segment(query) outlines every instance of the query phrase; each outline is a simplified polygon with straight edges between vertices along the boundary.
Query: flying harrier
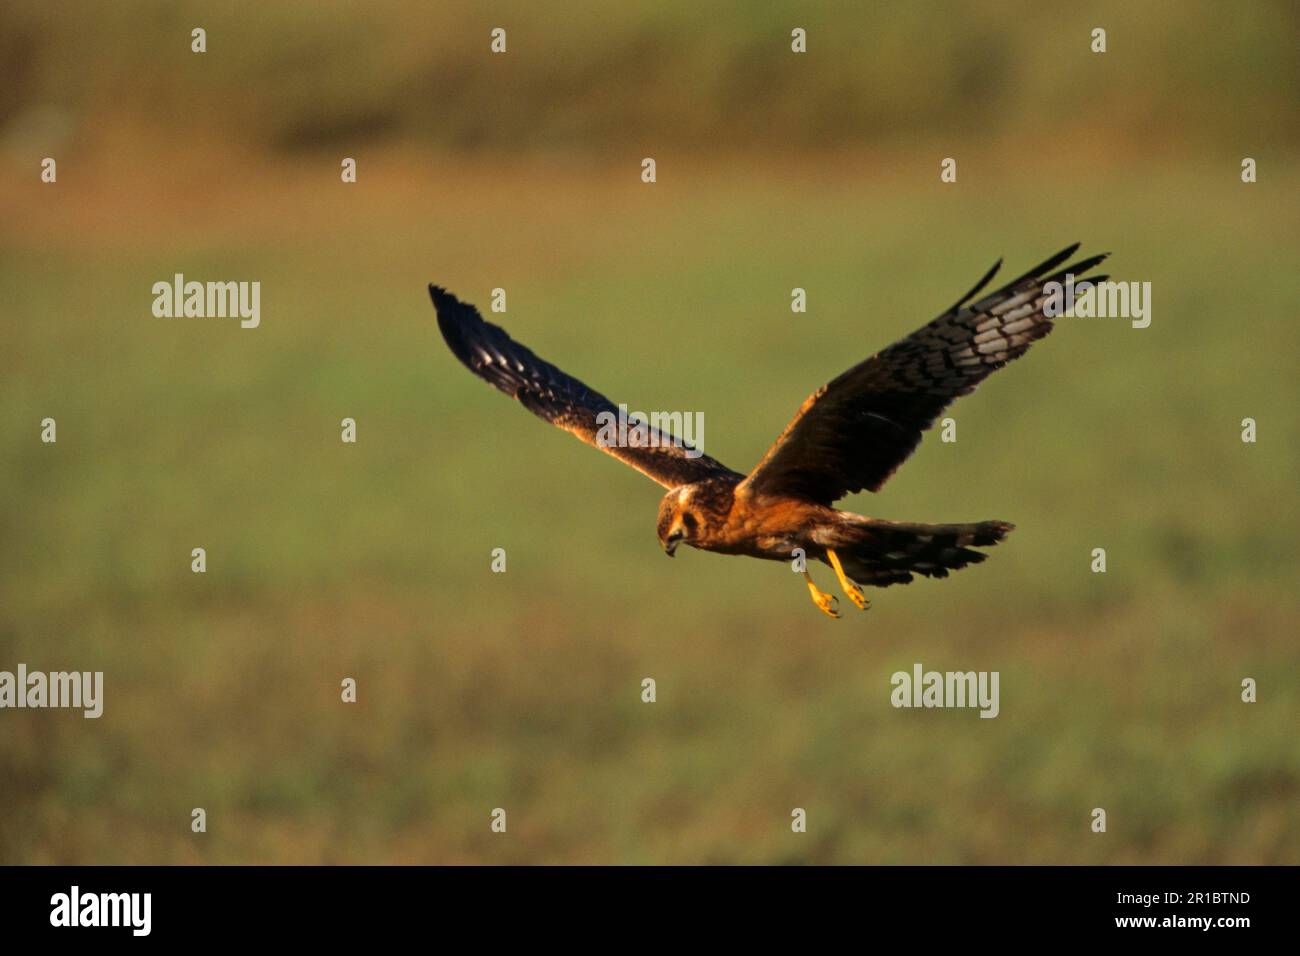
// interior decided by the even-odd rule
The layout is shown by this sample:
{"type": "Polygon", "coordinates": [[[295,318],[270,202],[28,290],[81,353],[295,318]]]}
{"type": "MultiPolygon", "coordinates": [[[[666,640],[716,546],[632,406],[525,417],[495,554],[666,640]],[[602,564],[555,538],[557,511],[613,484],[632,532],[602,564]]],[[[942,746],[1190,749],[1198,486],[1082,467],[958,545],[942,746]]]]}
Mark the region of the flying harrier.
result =
{"type": "MultiPolygon", "coordinates": [[[[870,606],[859,585],[885,586],[910,582],[914,573],[938,578],[987,557],[971,548],[993,546],[1014,528],[1004,521],[936,525],[887,521],[833,509],[835,500],[864,489],[877,492],[917,445],[943,409],[1052,330],[1044,286],[1071,274],[1079,281],[1106,256],[1096,255],[1055,271],[1079,248],[1076,243],[992,294],[966,304],[989,283],[1002,264],[1000,259],[969,293],[929,324],[848,370],[810,396],[751,473],[743,476],[655,427],[628,430],[624,444],[610,443],[601,428],[618,410],[608,399],[540,358],[439,286],[429,285],[442,336],[454,354],[472,372],[518,400],[534,414],[614,456],[669,489],[659,507],[657,533],[664,551],[672,557],[680,542],[708,551],[783,561],[817,559],[831,566],[848,598],[863,611],[870,606]]],[[[818,588],[803,569],[813,603],[832,618],[839,618],[836,598],[818,588]]]]}

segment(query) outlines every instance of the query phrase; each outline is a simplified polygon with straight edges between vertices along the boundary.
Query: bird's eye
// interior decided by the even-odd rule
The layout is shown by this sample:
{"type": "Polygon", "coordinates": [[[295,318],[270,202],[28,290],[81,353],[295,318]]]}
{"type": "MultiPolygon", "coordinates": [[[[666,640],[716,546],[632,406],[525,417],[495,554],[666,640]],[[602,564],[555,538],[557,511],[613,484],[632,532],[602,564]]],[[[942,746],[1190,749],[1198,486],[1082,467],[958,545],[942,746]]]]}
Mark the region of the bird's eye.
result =
{"type": "Polygon", "coordinates": [[[688,513],[683,515],[682,523],[685,529],[689,532],[694,533],[696,526],[696,521],[694,517],[688,513]]]}

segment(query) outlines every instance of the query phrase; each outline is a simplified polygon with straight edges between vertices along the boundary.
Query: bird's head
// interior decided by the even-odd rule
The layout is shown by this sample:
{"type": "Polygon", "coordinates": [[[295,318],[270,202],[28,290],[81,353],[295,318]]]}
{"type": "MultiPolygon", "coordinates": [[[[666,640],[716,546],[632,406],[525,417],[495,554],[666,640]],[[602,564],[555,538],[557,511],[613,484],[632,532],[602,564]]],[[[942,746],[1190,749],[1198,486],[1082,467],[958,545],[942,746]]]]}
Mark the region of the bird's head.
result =
{"type": "Polygon", "coordinates": [[[691,507],[691,488],[686,486],[671,490],[662,499],[658,513],[657,532],[661,545],[668,556],[672,557],[679,543],[684,541],[691,545],[701,523],[700,515],[691,507]]]}

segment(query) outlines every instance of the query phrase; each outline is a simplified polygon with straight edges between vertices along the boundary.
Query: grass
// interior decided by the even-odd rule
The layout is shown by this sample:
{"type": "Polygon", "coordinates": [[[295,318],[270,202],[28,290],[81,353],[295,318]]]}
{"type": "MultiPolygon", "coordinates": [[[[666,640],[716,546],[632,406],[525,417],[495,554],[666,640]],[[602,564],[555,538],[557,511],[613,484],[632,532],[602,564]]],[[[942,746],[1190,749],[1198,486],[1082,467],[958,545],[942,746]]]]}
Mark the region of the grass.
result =
{"type": "Polygon", "coordinates": [[[1077,159],[1060,143],[1032,162],[990,146],[964,153],[957,187],[903,153],[754,158],[666,152],[655,187],[637,182],[637,164],[539,159],[462,161],[399,149],[365,159],[356,188],[337,184],[337,163],[238,156],[205,166],[196,155],[144,177],[136,155],[113,154],[49,189],[9,182],[0,267],[8,318],[0,361],[0,667],[105,670],[106,713],[98,722],[54,711],[6,711],[0,747],[0,862],[793,862],[1298,863],[1300,855],[1294,572],[1297,547],[1297,169],[1275,165],[1257,186],[1239,184],[1234,157],[1077,159]],[[496,285],[508,289],[509,313],[495,317],[540,354],[636,409],[704,410],[709,453],[747,470],[812,388],[941,311],[999,255],[1017,272],[1075,238],[1112,251],[1114,276],[1153,282],[1154,323],[1143,331],[1116,320],[1065,320],[1057,333],[956,408],[958,443],[929,439],[881,495],[849,499],[849,509],[906,520],[1011,519],[1019,530],[979,569],[874,593],[875,610],[830,624],[786,568],[691,552],[665,562],[653,537],[657,486],[532,418],[459,368],[437,336],[423,283],[435,280],[483,306],[496,285]],[[1001,671],[1001,716],[893,710],[888,676],[912,665],[1001,671]],[[151,317],[149,286],[174,274],[262,281],[263,326],[151,317]],[[789,313],[789,289],[809,289],[809,314],[789,313]],[[492,808],[508,808],[508,835],[488,832],[492,808]],[[358,444],[338,441],[343,416],[358,419],[358,444]],[[342,677],[358,679],[359,703],[339,702],[342,677]],[[1108,573],[1089,573],[1091,548],[1108,549],[1108,573]],[[38,442],[44,416],[58,419],[58,444],[38,442]],[[808,809],[809,833],[790,833],[791,808],[808,809]],[[190,573],[190,548],[207,548],[208,573],[190,573]],[[1108,834],[1088,831],[1095,806],[1109,811],[1108,834]],[[190,809],[207,809],[208,833],[190,833],[190,809]],[[1257,445],[1239,441],[1245,416],[1260,422],[1257,445]],[[639,703],[644,676],[658,680],[658,703],[639,703]],[[1239,702],[1245,676],[1259,681],[1259,703],[1239,702]],[[507,548],[508,573],[488,572],[494,547],[507,548]]]}

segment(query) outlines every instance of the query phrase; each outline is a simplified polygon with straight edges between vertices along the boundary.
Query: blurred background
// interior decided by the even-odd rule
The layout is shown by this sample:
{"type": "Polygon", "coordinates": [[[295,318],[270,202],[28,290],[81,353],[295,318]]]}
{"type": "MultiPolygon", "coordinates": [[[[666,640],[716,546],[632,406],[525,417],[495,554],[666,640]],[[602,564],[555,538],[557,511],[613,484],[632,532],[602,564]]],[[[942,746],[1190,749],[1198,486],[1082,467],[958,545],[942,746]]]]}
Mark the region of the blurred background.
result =
{"type": "Polygon", "coordinates": [[[0,712],[0,863],[1300,863],[1298,384],[1300,15],[1294,3],[1014,4],[412,3],[18,3],[0,7],[0,669],[104,671],[104,717],[49,710],[0,712]],[[631,409],[704,411],[707,452],[746,472],[813,388],[947,308],[1000,255],[1014,276],[1073,240],[1112,253],[1113,277],[1152,283],[1152,326],[1078,318],[955,408],[957,444],[928,439],[882,493],[842,501],[851,510],[899,520],[1013,520],[1019,530],[980,568],[872,593],[875,609],[828,622],[786,567],[689,551],[665,561],[654,535],[659,486],[538,421],[456,365],[437,334],[424,284],[434,280],[482,307],[504,287],[511,335],[631,409]],[[920,661],[927,669],[1000,671],[1001,715],[892,709],[889,676],[920,661]],[[242,331],[233,320],[153,318],[153,282],[187,279],[261,281],[261,328],[242,331]],[[808,314],[790,313],[793,287],[808,289],[808,314]],[[508,834],[489,832],[494,807],[508,809],[508,834]],[[492,28],[507,29],[507,53],[489,54],[492,28]],[[958,160],[958,182],[939,183],[942,158],[958,160]],[[790,832],[791,808],[807,809],[808,833],[790,832]],[[341,418],[357,419],[357,444],[340,442],[341,418]],[[340,702],[342,678],[358,680],[358,703],[340,702]],[[1107,809],[1108,833],[1089,831],[1093,807],[1107,809]],[[1095,547],[1108,549],[1108,573],[1089,572],[1095,547]],[[642,678],[657,680],[658,703],[640,703],[642,678]],[[340,183],[342,158],[357,159],[358,182],[340,183]],[[57,419],[57,445],[39,441],[44,417],[57,419]],[[39,181],[45,156],[58,160],[56,185],[39,181]],[[207,574],[190,572],[193,547],[207,549],[207,574]],[[1242,158],[1258,161],[1258,183],[1241,183],[1242,158]],[[1258,420],[1258,443],[1240,441],[1244,417],[1258,420]],[[192,28],[207,30],[207,53],[190,52],[192,28]],[[642,158],[656,159],[658,182],[640,182],[642,158]],[[790,52],[793,28],[807,30],[807,54],[790,52]],[[207,833],[190,832],[193,807],[207,810],[207,833]],[[1240,702],[1245,677],[1258,681],[1258,703],[1240,702]],[[1093,28],[1107,29],[1107,53],[1090,51],[1093,28]],[[496,547],[508,551],[506,574],[488,570],[496,547]]]}

